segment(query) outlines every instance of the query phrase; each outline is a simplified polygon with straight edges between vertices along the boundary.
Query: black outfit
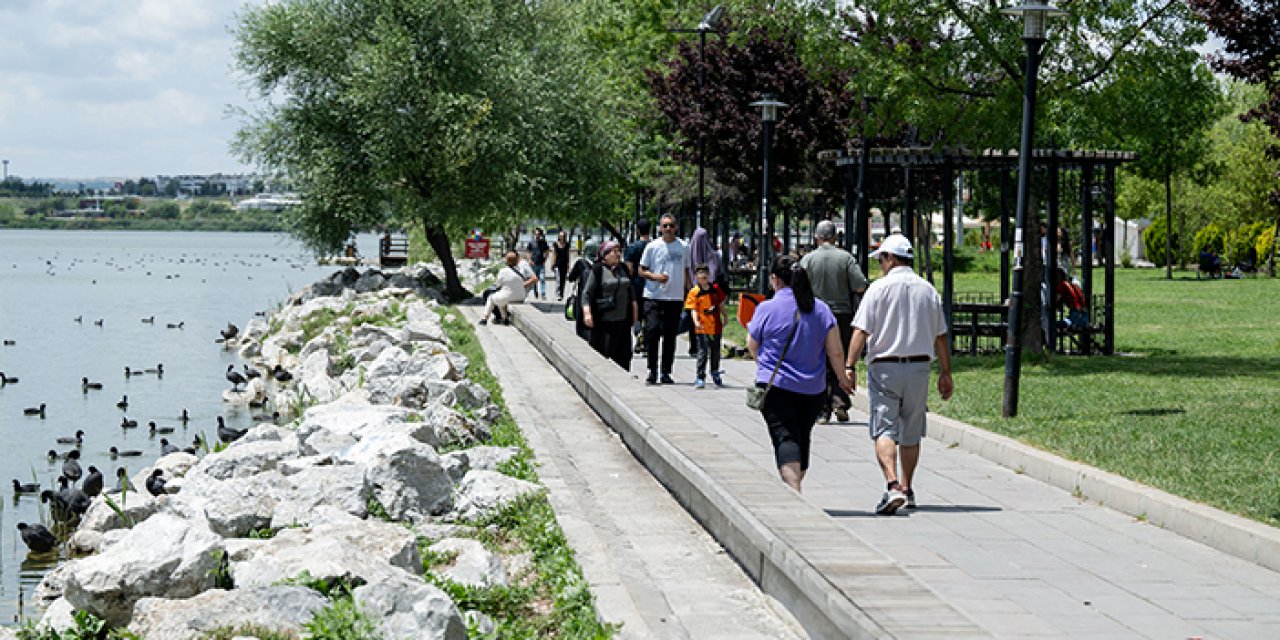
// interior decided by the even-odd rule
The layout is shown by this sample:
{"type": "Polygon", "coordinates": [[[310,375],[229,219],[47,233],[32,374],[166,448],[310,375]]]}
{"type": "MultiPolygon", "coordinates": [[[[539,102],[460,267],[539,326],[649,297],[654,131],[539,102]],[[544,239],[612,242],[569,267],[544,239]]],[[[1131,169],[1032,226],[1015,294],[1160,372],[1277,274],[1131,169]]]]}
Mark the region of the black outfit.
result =
{"type": "Polygon", "coordinates": [[[558,242],[551,246],[554,254],[553,264],[553,268],[556,273],[557,281],[557,295],[558,299],[563,299],[569,266],[570,248],[567,242],[562,248],[558,242]]]}
{"type": "MultiPolygon", "coordinates": [[[[810,395],[793,392],[775,386],[767,392],[762,412],[774,447],[776,466],[780,467],[788,463],[799,462],[802,470],[808,470],[810,462],[810,447],[812,430],[822,409],[825,393],[810,395]]],[[[756,386],[764,386],[761,382],[756,386]]]]}
{"type": "Polygon", "coordinates": [[[635,320],[632,313],[632,292],[629,274],[625,266],[620,263],[610,270],[602,262],[597,262],[591,270],[583,291],[584,303],[590,307],[594,326],[590,331],[589,343],[597,352],[629,371],[632,358],[631,325],[635,320]]]}
{"type": "Polygon", "coordinates": [[[590,340],[590,330],[585,326],[581,309],[582,297],[585,281],[589,276],[594,262],[584,257],[580,257],[574,264],[566,279],[571,282],[576,282],[575,289],[576,303],[580,306],[575,311],[574,315],[575,329],[578,336],[585,340],[590,340]]]}
{"type": "Polygon", "coordinates": [[[650,373],[659,371],[659,350],[655,347],[661,342],[661,374],[670,375],[674,362],[676,343],[676,337],[679,333],[679,327],[684,304],[682,300],[664,300],[644,299],[645,325],[645,342],[647,350],[647,363],[650,373]]]}

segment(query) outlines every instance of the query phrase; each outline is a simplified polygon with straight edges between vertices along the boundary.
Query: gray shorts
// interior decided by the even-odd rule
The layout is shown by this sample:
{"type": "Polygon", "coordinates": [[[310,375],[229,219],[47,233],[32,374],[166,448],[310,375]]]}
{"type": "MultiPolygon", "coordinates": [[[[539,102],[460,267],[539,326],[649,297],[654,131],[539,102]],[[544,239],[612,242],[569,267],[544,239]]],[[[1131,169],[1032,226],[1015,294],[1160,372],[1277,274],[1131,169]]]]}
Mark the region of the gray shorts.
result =
{"type": "Polygon", "coordinates": [[[882,437],[889,437],[901,446],[913,446],[919,444],[926,432],[928,387],[930,378],[931,363],[927,362],[897,363],[872,363],[867,366],[867,384],[870,414],[869,423],[869,434],[873,441],[882,437]]]}

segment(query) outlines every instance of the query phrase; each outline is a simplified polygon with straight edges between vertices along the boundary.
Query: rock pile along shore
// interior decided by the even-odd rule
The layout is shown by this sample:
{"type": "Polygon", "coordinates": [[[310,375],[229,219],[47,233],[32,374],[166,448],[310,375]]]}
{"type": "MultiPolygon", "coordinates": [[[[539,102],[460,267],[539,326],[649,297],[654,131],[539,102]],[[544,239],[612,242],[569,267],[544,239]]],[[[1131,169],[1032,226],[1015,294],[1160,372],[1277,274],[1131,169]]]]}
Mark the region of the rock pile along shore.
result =
{"type": "Polygon", "coordinates": [[[486,446],[493,422],[502,415],[485,388],[467,379],[468,360],[451,349],[438,313],[439,281],[422,265],[390,273],[346,269],[295,294],[270,318],[252,320],[234,344],[242,356],[269,370],[277,364],[296,373],[293,381],[275,386],[273,401],[280,412],[300,412],[288,426],[261,423],[221,451],[200,457],[179,452],[135,473],[132,484],[141,488],[154,469],[163,470],[166,494],[155,497],[144,491],[96,498],[68,543],[75,552],[91,554],[67,562],[45,576],[36,597],[49,605],[38,626],[60,630],[73,626],[73,611],[84,610],[146,638],[199,638],[216,629],[249,627],[295,633],[331,601],[307,584],[348,584],[355,604],[376,621],[382,638],[465,638],[468,623],[485,630],[493,624],[483,613],[460,611],[445,592],[424,579],[423,553],[446,560],[439,572],[455,583],[479,587],[507,585],[526,578],[531,568],[528,554],[498,556],[473,539],[455,536],[520,497],[544,491],[541,486],[499,473],[500,466],[520,453],[515,448],[486,446]]]}

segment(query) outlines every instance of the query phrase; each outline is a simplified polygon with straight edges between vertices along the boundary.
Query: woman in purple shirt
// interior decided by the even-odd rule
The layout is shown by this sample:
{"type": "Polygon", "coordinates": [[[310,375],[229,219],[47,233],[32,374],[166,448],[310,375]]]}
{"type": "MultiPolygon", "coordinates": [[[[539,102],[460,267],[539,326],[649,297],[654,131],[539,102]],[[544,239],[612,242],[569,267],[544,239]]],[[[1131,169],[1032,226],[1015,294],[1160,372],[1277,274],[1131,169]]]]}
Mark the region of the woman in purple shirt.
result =
{"type": "Polygon", "coordinates": [[[772,387],[767,393],[762,412],[774,447],[776,463],[783,481],[798,492],[809,464],[811,431],[823,407],[827,361],[837,373],[841,387],[852,393],[853,385],[844,371],[844,352],[835,318],[827,304],[815,299],[807,273],[793,256],[784,255],[774,259],[769,276],[775,296],[758,307],[748,327],[748,348],[757,363],[756,387],[766,387],[777,368],[772,387]]]}

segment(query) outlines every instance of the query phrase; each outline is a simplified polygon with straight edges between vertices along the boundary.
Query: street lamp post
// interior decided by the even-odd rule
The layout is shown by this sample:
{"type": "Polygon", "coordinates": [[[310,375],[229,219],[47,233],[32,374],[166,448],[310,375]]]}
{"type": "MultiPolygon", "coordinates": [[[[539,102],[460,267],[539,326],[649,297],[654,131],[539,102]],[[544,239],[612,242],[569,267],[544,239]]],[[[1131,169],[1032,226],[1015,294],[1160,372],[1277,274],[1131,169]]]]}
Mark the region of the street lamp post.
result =
{"type": "Polygon", "coordinates": [[[1049,5],[1033,2],[1002,10],[1006,14],[1022,17],[1024,29],[1022,38],[1026,47],[1025,80],[1018,177],[1015,234],[1013,247],[1012,286],[1010,301],[1005,368],[1005,379],[1002,415],[1006,418],[1016,417],[1017,413],[1022,349],[1021,339],[1025,241],[1028,234],[1028,209],[1030,193],[1031,161],[1034,130],[1037,78],[1041,50],[1046,40],[1046,23],[1048,18],[1067,14],[1049,5]]]}
{"type": "Polygon", "coordinates": [[[852,212],[846,212],[846,249],[852,250],[856,242],[857,250],[856,256],[863,273],[867,273],[869,248],[868,227],[868,209],[869,201],[866,195],[866,178],[868,171],[870,141],[865,119],[869,119],[876,96],[863,95],[864,122],[862,128],[861,145],[856,188],[857,199],[856,210],[856,222],[852,212]],[[856,224],[856,237],[849,223],[851,220],[856,224]]]}
{"type": "MultiPolygon", "coordinates": [[[[725,11],[724,5],[717,5],[706,14],[695,29],[671,29],[672,32],[699,34],[698,106],[700,113],[704,108],[705,62],[705,52],[707,33],[718,31],[725,11]]],[[[699,128],[698,141],[698,191],[695,218],[695,227],[702,227],[705,195],[705,126],[699,128]]]]}
{"type": "Polygon", "coordinates": [[[757,266],[759,293],[767,295],[767,281],[769,265],[769,255],[772,249],[771,226],[772,218],[769,211],[771,150],[773,131],[777,118],[779,108],[784,108],[789,105],[777,100],[777,96],[770,93],[764,93],[759,100],[748,105],[761,108],[763,136],[763,176],[760,221],[760,237],[757,242],[759,248],[757,266]]]}

